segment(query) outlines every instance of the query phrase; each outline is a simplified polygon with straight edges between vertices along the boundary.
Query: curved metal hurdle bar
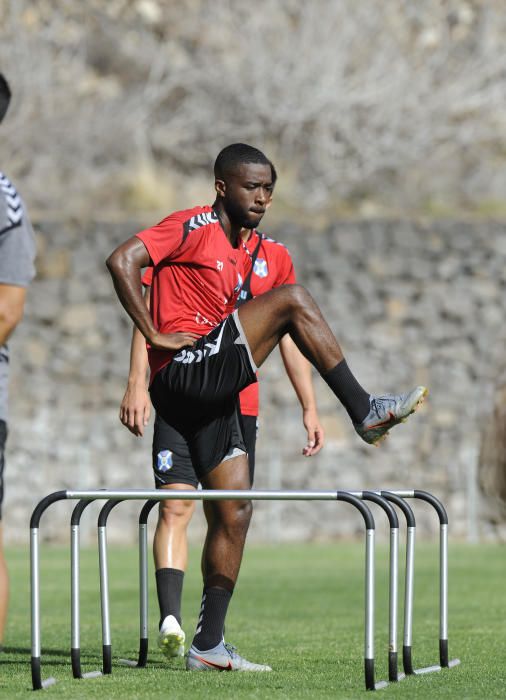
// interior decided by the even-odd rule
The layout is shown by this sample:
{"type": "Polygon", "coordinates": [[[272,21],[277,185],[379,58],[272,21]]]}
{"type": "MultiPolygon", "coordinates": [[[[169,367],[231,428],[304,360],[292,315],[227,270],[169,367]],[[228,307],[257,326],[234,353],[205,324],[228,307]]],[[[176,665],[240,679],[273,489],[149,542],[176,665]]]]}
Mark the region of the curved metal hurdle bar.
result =
{"type": "MultiPolygon", "coordinates": [[[[449,660],[448,638],[448,518],[446,510],[443,505],[434,495],[422,490],[414,490],[412,497],[427,502],[435,509],[439,519],[440,525],[440,610],[439,637],[439,656],[441,668],[451,668],[460,664],[460,660],[457,658],[449,660]]],[[[426,672],[434,667],[429,667],[429,669],[418,669],[418,673],[426,672]]]]}
{"type": "MultiPolygon", "coordinates": [[[[447,556],[447,515],[443,506],[437,498],[428,492],[417,490],[410,491],[381,491],[367,492],[380,496],[396,505],[404,514],[407,526],[406,543],[406,553],[403,642],[402,657],[404,674],[398,674],[397,667],[397,574],[398,567],[397,560],[398,545],[395,531],[391,524],[390,547],[390,579],[389,588],[390,592],[389,615],[389,653],[388,664],[390,681],[400,680],[406,675],[419,675],[438,671],[442,668],[452,668],[460,663],[459,658],[448,661],[447,598],[448,583],[447,578],[448,563],[447,556]],[[434,507],[440,522],[440,565],[439,569],[440,587],[440,642],[440,664],[416,669],[413,667],[412,654],[413,603],[414,591],[414,551],[416,524],[414,512],[405,499],[416,498],[427,502],[434,507]]],[[[140,597],[147,599],[147,562],[145,562],[144,576],[140,572],[140,597]]],[[[120,659],[120,663],[141,668],[143,664],[120,659]]],[[[365,492],[351,490],[351,494],[363,500],[365,492]]],[[[147,644],[147,628],[144,633],[146,637],[141,644],[147,644]]],[[[151,503],[148,513],[156,501],[148,501],[147,505],[151,503]]],[[[141,530],[139,534],[141,540],[141,530]]]]}
{"type": "MultiPolygon", "coordinates": [[[[389,586],[389,647],[388,656],[389,680],[394,682],[402,679],[404,674],[398,675],[397,658],[398,561],[398,519],[395,511],[385,498],[374,492],[364,491],[358,497],[362,500],[368,500],[375,503],[381,507],[387,515],[390,526],[390,563],[389,586]]],[[[106,544],[106,533],[105,529],[110,511],[121,501],[110,500],[103,507],[99,516],[100,589],[101,594],[103,643],[103,673],[109,675],[112,671],[112,654],[109,606],[107,553],[106,544]]],[[[141,637],[139,657],[144,643],[146,647],[144,663],[140,664],[126,659],[119,659],[120,664],[136,668],[145,667],[146,663],[148,638],[147,621],[147,557],[141,555],[147,549],[146,533],[146,527],[139,533],[141,621],[141,637]]],[[[156,501],[150,500],[144,505],[139,520],[140,528],[142,520],[145,526],[148,515],[156,501]]],[[[384,681],[375,682],[375,689],[380,689],[388,684],[384,681]]]]}
{"type": "Polygon", "coordinates": [[[389,644],[388,659],[389,681],[396,682],[403,678],[404,674],[399,675],[398,668],[397,629],[398,599],[398,554],[399,524],[397,515],[395,510],[384,496],[371,491],[363,491],[360,496],[363,500],[367,500],[375,503],[383,509],[388,517],[390,529],[389,570],[389,644]]]}
{"type": "Polygon", "coordinates": [[[103,672],[104,675],[112,673],[112,650],[110,624],[109,590],[106,531],[107,520],[111,510],[125,499],[111,499],[106,502],[100,511],[97,524],[98,534],[99,568],[101,611],[103,672]]]}
{"type": "MultiPolygon", "coordinates": [[[[375,526],[374,519],[370,510],[362,501],[351,493],[340,491],[225,491],[180,491],[176,492],[151,490],[135,491],[98,491],[57,491],[42,499],[34,509],[30,522],[31,620],[31,661],[32,683],[34,690],[45,688],[56,682],[54,678],[42,680],[41,669],[40,583],[39,554],[39,526],[41,516],[48,507],[57,501],[66,499],[99,500],[138,500],[148,498],[156,501],[173,499],[202,500],[241,500],[246,498],[253,500],[340,500],[350,503],[361,513],[366,527],[365,588],[365,626],[364,665],[366,689],[373,690],[386,686],[386,682],[375,683],[374,658],[374,560],[375,526]]],[[[102,607],[102,616],[108,626],[108,616],[102,607]]],[[[105,567],[102,573],[106,572],[106,558],[102,557],[105,567]]],[[[107,585],[107,573],[104,584],[107,585]]]]}
{"type": "Polygon", "coordinates": [[[71,515],[71,659],[73,678],[93,678],[103,675],[100,670],[82,673],[81,664],[80,637],[80,599],[79,595],[80,575],[80,521],[82,514],[86,508],[92,501],[86,500],[79,500],[71,515]]]}
{"type": "MultiPolygon", "coordinates": [[[[98,525],[99,563],[101,606],[103,669],[103,674],[112,674],[112,640],[110,628],[110,616],[106,527],[109,515],[113,508],[124,500],[107,500],[99,514],[98,525]]],[[[139,588],[140,632],[139,653],[137,662],[127,659],[119,659],[120,664],[131,667],[141,668],[146,667],[148,647],[148,592],[147,571],[148,567],[147,546],[147,519],[151,510],[158,501],[149,499],[144,505],[139,516],[139,588]]]]}
{"type": "MultiPolygon", "coordinates": [[[[110,640],[110,632],[104,621],[104,614],[102,614],[102,643],[103,669],[82,673],[81,666],[80,633],[80,612],[79,589],[80,567],[80,519],[85,509],[93,501],[81,499],[75,507],[71,517],[71,660],[73,677],[82,679],[99,677],[104,673],[110,673],[112,654],[110,640]]],[[[147,572],[148,568],[147,521],[149,514],[158,501],[149,499],[144,505],[139,516],[139,545],[140,635],[138,661],[119,659],[119,663],[130,667],[141,668],[146,667],[148,647],[148,595],[147,572]]],[[[108,589],[105,585],[103,573],[105,570],[105,581],[108,577],[106,554],[106,537],[105,530],[108,516],[113,507],[122,501],[108,501],[99,514],[98,531],[99,542],[103,543],[99,549],[99,560],[101,603],[101,609],[106,611],[106,619],[109,619],[109,610],[108,589]]]]}
{"type": "MultiPolygon", "coordinates": [[[[399,497],[384,491],[380,492],[353,492],[360,500],[369,500],[378,504],[384,511],[388,518],[390,526],[390,551],[389,596],[389,640],[388,657],[389,681],[395,682],[403,679],[406,675],[398,672],[397,623],[398,603],[398,517],[388,502],[389,500],[400,506],[406,516],[409,526],[414,519],[414,515],[408,504],[399,497]],[[410,521],[407,512],[412,516],[410,521]]],[[[140,561],[140,594],[141,600],[147,600],[147,561],[145,560],[143,576],[142,571],[142,564],[140,561]]],[[[408,546],[407,554],[408,560],[406,571],[408,582],[406,589],[412,592],[413,566],[408,563],[413,551],[412,546],[408,546]],[[411,580],[411,587],[408,585],[411,580]]],[[[139,524],[143,518],[144,509],[148,506],[146,518],[156,501],[148,501],[144,507],[139,520],[139,524]]],[[[118,661],[125,665],[136,667],[142,667],[146,665],[123,659],[118,661]]],[[[412,609],[412,593],[410,594],[411,608],[406,603],[405,608],[405,619],[411,619],[412,615],[407,616],[406,610],[412,609]]],[[[140,554],[147,545],[143,543],[142,534],[140,530],[140,554]]],[[[146,638],[144,640],[141,633],[141,645],[147,641],[147,627],[145,631],[146,638]]],[[[408,544],[414,535],[408,529],[408,544]]],[[[376,686],[384,687],[384,682],[380,681],[376,686]]],[[[147,619],[147,608],[146,606],[145,618],[147,619]]],[[[143,536],[146,537],[144,528],[143,536]]],[[[141,618],[141,630],[143,628],[141,618]]],[[[405,656],[403,652],[403,660],[405,656]]]]}
{"type": "Polygon", "coordinates": [[[389,501],[395,504],[403,513],[405,517],[407,529],[406,536],[406,556],[405,579],[404,602],[404,625],[403,648],[402,659],[403,657],[403,667],[405,675],[411,675],[415,673],[413,669],[411,653],[412,641],[412,625],[414,566],[414,547],[416,527],[416,520],[412,509],[403,499],[391,492],[383,491],[380,494],[389,501]]]}
{"type": "MultiPolygon", "coordinates": [[[[384,495],[388,494],[405,499],[416,499],[424,501],[431,505],[436,512],[440,523],[439,548],[439,664],[413,670],[411,659],[411,645],[413,598],[414,562],[414,526],[410,535],[410,527],[408,521],[408,538],[407,543],[405,617],[403,656],[403,664],[406,675],[429,673],[439,671],[443,668],[452,668],[460,664],[458,657],[449,661],[448,640],[448,516],[442,503],[430,492],[416,490],[391,490],[375,492],[384,495]]],[[[362,492],[356,491],[351,491],[352,494],[360,496],[362,492]]]]}
{"type": "Polygon", "coordinates": [[[138,658],[137,661],[126,659],[119,659],[119,663],[123,665],[135,668],[142,668],[146,667],[148,650],[148,554],[147,531],[147,520],[151,511],[158,501],[151,499],[144,504],[139,516],[139,608],[140,614],[139,618],[140,634],[138,658]]]}

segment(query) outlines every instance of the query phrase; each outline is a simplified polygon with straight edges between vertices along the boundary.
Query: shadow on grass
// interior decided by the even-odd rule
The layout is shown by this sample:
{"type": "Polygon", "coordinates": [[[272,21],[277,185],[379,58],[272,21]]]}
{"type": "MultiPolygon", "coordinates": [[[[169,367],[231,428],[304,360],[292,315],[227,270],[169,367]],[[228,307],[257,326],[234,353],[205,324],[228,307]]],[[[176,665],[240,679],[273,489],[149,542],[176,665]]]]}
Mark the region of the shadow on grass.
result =
{"type": "MultiPolygon", "coordinates": [[[[23,647],[5,646],[0,654],[0,665],[17,664],[22,664],[29,665],[31,662],[31,648],[23,647]],[[21,658],[5,658],[9,655],[15,655],[21,658]]],[[[51,666],[58,666],[71,665],[71,659],[70,650],[66,650],[53,648],[45,648],[43,651],[42,662],[42,667],[51,666]]],[[[162,660],[152,659],[148,659],[147,667],[132,667],[132,670],[140,671],[152,668],[157,670],[164,669],[171,671],[178,671],[185,670],[184,667],[174,667],[162,660]]],[[[81,663],[83,667],[92,666],[97,666],[101,668],[103,659],[101,652],[94,653],[82,652],[81,657],[81,663]]],[[[129,668],[117,660],[121,658],[129,659],[135,661],[138,653],[136,652],[122,654],[118,653],[113,660],[113,669],[125,669],[129,668]]]]}
{"type": "Polygon", "coordinates": [[[5,654],[18,654],[16,653],[25,654],[31,654],[31,649],[27,647],[26,648],[20,647],[16,647],[4,646],[2,652],[5,654]]]}

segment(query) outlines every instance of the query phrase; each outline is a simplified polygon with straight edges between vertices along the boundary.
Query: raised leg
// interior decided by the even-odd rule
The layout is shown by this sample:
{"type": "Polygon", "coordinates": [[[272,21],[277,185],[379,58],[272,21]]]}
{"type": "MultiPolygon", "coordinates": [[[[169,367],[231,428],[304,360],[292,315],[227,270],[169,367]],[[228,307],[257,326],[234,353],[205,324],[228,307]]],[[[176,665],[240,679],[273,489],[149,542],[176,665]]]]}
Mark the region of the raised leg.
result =
{"type": "Polygon", "coordinates": [[[239,318],[247,338],[256,365],[260,366],[279,342],[282,336],[289,333],[299,349],[321,374],[335,367],[344,357],[339,345],[313,298],[305,288],[299,285],[287,285],[263,294],[240,307],[239,318]]]}

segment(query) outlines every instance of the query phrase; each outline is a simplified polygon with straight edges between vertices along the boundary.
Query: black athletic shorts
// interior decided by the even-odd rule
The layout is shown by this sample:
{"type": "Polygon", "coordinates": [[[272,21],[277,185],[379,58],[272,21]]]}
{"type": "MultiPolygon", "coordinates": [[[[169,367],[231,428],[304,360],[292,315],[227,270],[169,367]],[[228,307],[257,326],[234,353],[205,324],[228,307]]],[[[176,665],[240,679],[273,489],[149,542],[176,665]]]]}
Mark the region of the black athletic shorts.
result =
{"type": "Polygon", "coordinates": [[[208,334],[199,339],[192,348],[181,350],[170,363],[156,374],[150,388],[152,403],[165,422],[179,433],[187,443],[192,463],[199,480],[226,459],[246,451],[241,429],[238,410],[238,393],[248,385],[256,381],[256,367],[236,311],[208,334]]]}
{"type": "Polygon", "coordinates": [[[0,522],[2,519],[2,506],[4,494],[4,486],[3,475],[5,463],[5,447],[7,436],[7,426],[6,421],[0,420],[0,522]]]}
{"type": "MultiPolygon", "coordinates": [[[[174,428],[164,421],[160,415],[156,414],[153,437],[152,456],[152,462],[156,487],[160,488],[166,485],[178,483],[187,484],[197,488],[199,479],[193,465],[188,446],[183,436],[174,428]]],[[[246,416],[241,415],[240,419],[244,441],[248,458],[250,485],[253,485],[255,465],[255,452],[258,420],[256,416],[246,416]]]]}

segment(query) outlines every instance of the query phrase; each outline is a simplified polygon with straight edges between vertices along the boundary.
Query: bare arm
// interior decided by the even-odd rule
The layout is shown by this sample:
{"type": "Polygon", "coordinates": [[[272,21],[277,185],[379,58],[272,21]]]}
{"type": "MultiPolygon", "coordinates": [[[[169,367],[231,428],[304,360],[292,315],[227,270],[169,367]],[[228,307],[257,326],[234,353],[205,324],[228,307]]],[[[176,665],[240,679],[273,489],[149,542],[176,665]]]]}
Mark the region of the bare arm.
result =
{"type": "Polygon", "coordinates": [[[318,417],[312,377],[311,365],[300,352],[290,336],[286,333],[280,341],[280,350],[286,371],[296,393],[302,408],[304,425],[307,431],[307,445],[303,449],[303,455],[312,457],[320,451],[324,443],[324,432],[318,417]]]}
{"type": "MultiPolygon", "coordinates": [[[[127,387],[120,408],[120,420],[135,436],[143,436],[144,427],[148,425],[151,408],[151,404],[147,388],[146,380],[148,367],[148,357],[145,338],[134,324],[132,337],[130,357],[130,366],[127,387]]],[[[149,311],[150,299],[150,292],[147,288],[144,298],[146,306],[149,311]]]]}
{"type": "Polygon", "coordinates": [[[112,277],[116,292],[121,303],[143,336],[151,343],[156,339],[157,333],[142,295],[141,274],[141,269],[151,264],[148,252],[141,240],[136,237],[132,237],[115,249],[106,262],[107,266],[112,277]]]}
{"type": "Polygon", "coordinates": [[[5,343],[23,317],[26,294],[26,288],[12,285],[0,284],[0,346],[5,343]]]}
{"type": "Polygon", "coordinates": [[[136,326],[150,345],[157,349],[176,350],[192,344],[199,336],[192,333],[183,333],[163,334],[158,332],[154,325],[142,295],[141,276],[141,269],[151,264],[149,253],[140,239],[134,236],[114,250],[107,260],[106,264],[112,277],[118,297],[123,306],[134,322],[136,326]]]}

